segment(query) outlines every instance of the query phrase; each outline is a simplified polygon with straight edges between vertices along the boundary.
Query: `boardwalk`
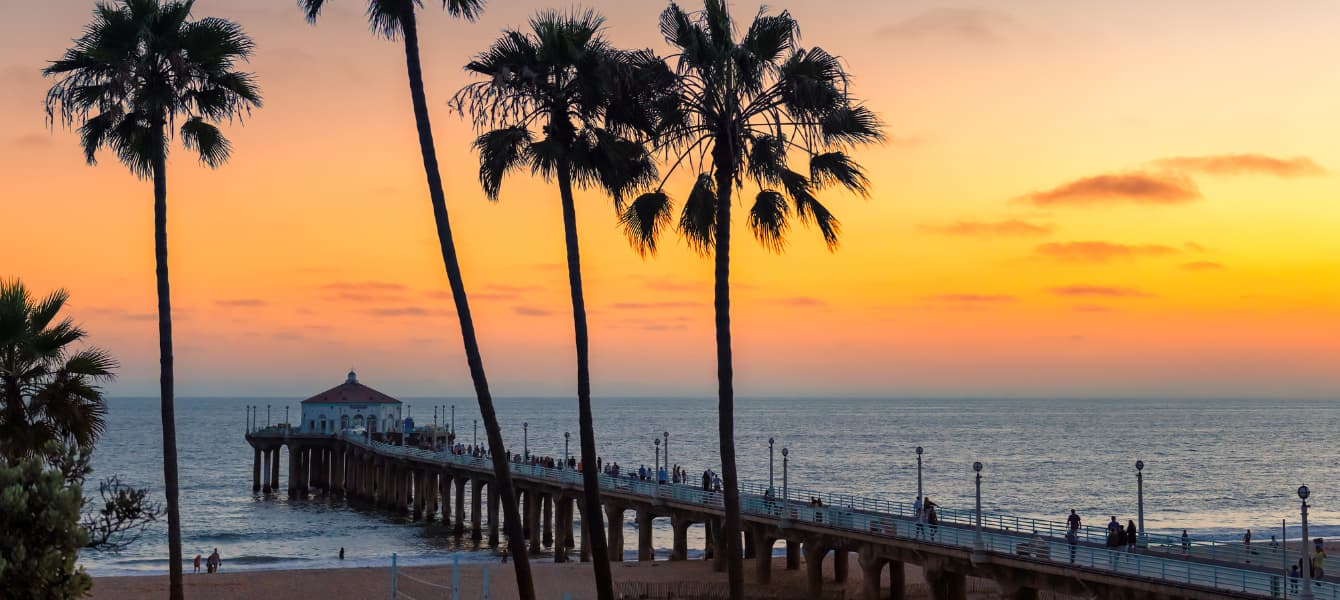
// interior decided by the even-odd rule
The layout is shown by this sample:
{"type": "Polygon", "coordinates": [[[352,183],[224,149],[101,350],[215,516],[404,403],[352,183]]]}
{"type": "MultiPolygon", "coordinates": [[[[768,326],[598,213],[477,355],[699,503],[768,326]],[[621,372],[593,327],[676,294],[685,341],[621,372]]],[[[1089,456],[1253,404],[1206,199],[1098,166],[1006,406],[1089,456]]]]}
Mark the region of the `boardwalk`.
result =
{"type": "MultiPolygon", "coordinates": [[[[869,600],[880,598],[879,582],[886,567],[893,585],[887,597],[902,598],[903,563],[920,564],[936,598],[959,600],[966,596],[966,576],[994,579],[1010,598],[1036,598],[1040,590],[1098,598],[1258,598],[1297,597],[1302,582],[1281,576],[1277,566],[1287,558],[1264,547],[1251,556],[1241,545],[1195,543],[1185,548],[1179,539],[1148,535],[1147,548],[1131,553],[1103,548],[1104,529],[1083,527],[1077,545],[1063,541],[1065,526],[1059,522],[984,514],[981,531],[976,530],[974,512],[943,510],[938,527],[916,524],[909,504],[853,496],[792,489],[774,498],[762,484],[741,483],[746,558],[751,558],[757,581],[769,582],[774,545],[785,542],[786,569],[806,568],[809,591],[814,598],[823,593],[822,563],[831,558],[836,581],[845,581],[851,554],[856,553],[869,600]]],[[[464,536],[467,495],[471,503],[469,535],[476,541],[499,542],[499,501],[492,493],[491,459],[393,445],[349,435],[286,434],[274,430],[250,433],[246,437],[255,449],[254,489],[278,489],[279,448],[289,447],[289,493],[303,496],[311,486],[345,494],[431,521],[440,507],[442,521],[464,536]]],[[[673,533],[671,560],[687,560],[687,529],[695,523],[708,526],[707,556],[724,568],[718,532],[724,513],[721,494],[695,486],[667,484],[601,475],[602,500],[609,523],[621,523],[627,510],[638,517],[638,560],[653,560],[652,519],[670,517],[673,533]]],[[[512,467],[532,551],[552,543],[556,562],[565,562],[574,543],[574,510],[580,510],[580,472],[516,463],[512,467]]],[[[622,527],[607,528],[612,559],[622,561],[624,546],[622,527]]],[[[1316,598],[1340,600],[1340,587],[1330,581],[1313,583],[1316,598]]]]}

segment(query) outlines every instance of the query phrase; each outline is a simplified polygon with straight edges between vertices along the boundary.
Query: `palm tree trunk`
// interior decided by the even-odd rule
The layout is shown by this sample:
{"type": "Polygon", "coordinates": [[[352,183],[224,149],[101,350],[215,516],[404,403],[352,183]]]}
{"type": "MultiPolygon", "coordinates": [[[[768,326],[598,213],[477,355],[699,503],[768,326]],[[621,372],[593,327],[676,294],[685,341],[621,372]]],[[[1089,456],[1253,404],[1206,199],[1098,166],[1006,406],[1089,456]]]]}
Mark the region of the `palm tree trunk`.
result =
{"type": "Polygon", "coordinates": [[[513,557],[519,600],[534,600],[535,595],[517,501],[505,448],[483,365],[448,217],[443,187],[435,151],[420,63],[414,2],[403,2],[401,17],[408,74],[414,112],[440,247],[458,316],[465,351],[492,457],[496,481],[504,512],[504,528],[509,550],[513,557]]]}
{"type": "Polygon", "coordinates": [[[714,152],[717,198],[716,206],[715,255],[715,296],[714,301],[719,389],[719,431],[725,511],[723,531],[731,600],[744,600],[743,559],[740,547],[741,513],[736,464],[733,421],[734,403],[732,346],[731,340],[729,267],[731,196],[734,174],[731,167],[731,154],[726,148],[723,141],[718,141],[714,152]]]}
{"type": "MultiPolygon", "coordinates": [[[[584,515],[595,515],[586,524],[589,544],[599,600],[613,600],[612,577],[608,547],[603,524],[599,485],[599,475],[591,401],[588,330],[580,265],[579,247],[569,162],[561,160],[558,166],[558,181],[561,197],[576,346],[580,445],[580,451],[582,466],[584,515]]],[[[610,523],[610,527],[620,527],[622,523],[610,523]]]]}
{"type": "Polygon", "coordinates": [[[165,124],[161,119],[155,126],[154,136],[160,145],[153,159],[156,277],[159,325],[161,410],[165,488],[168,522],[170,600],[184,599],[181,528],[179,501],[178,464],[175,425],[172,324],[168,266],[166,184],[166,149],[165,124]]]}

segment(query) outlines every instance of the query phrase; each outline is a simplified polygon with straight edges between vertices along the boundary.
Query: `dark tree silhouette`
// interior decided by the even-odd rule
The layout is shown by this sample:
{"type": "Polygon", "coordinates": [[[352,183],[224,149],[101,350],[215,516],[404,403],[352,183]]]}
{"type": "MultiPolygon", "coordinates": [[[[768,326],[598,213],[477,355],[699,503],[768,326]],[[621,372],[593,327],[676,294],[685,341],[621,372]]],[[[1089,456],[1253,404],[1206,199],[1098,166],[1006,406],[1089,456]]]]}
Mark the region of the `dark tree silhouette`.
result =
{"type": "MultiPolygon", "coordinates": [[[[719,429],[725,504],[724,541],[732,599],[743,598],[743,566],[740,548],[740,508],[733,428],[734,398],[730,317],[730,261],[732,192],[749,182],[758,188],[746,223],[760,243],[772,251],[782,252],[792,218],[817,227],[831,250],[838,244],[839,222],[815,195],[834,184],[865,195],[869,180],[847,153],[851,147],[883,140],[879,118],[848,93],[848,75],[837,58],[819,48],[800,48],[798,24],[789,13],[768,14],[761,9],[740,38],[724,0],[706,0],[703,11],[686,12],[673,2],[661,15],[660,31],[677,53],[671,57],[670,76],[659,88],[667,92],[655,105],[659,119],[653,132],[673,162],[665,177],[682,167],[699,172],[675,226],[693,248],[715,258],[715,320],[719,393],[719,429]],[[792,170],[791,161],[808,159],[808,173],[792,170]]],[[[632,242],[642,254],[655,253],[658,234],[673,222],[671,200],[660,187],[635,199],[621,217],[632,242]]]]}
{"type": "Polygon", "coordinates": [[[193,1],[122,0],[99,3],[85,32],[63,56],[44,69],[44,75],[57,78],[45,99],[49,122],[76,123],[88,163],[94,164],[96,151],[109,146],[136,177],[153,180],[156,272],[159,326],[161,411],[170,562],[170,598],[183,599],[181,535],[174,400],[172,325],[167,248],[167,201],[166,161],[174,129],[187,149],[197,153],[202,163],[213,168],[227,161],[232,147],[214,123],[243,116],[262,102],[252,75],[235,70],[236,63],[249,59],[254,44],[237,23],[217,18],[191,19],[193,1]]]}

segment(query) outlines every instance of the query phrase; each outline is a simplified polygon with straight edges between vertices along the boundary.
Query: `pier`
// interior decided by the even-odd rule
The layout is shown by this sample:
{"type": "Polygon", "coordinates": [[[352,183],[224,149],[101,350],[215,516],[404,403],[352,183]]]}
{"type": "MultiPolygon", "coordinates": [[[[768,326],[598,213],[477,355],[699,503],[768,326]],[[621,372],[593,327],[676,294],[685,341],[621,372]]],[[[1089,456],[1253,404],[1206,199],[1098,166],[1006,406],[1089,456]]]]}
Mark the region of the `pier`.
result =
{"type": "MultiPolygon", "coordinates": [[[[1298,556],[1260,548],[1251,556],[1239,545],[1197,543],[1186,546],[1171,536],[1146,535],[1135,553],[1103,548],[1104,528],[1083,527],[1074,545],[1064,540],[1065,523],[988,514],[972,512],[940,509],[938,526],[917,523],[910,504],[793,488],[772,494],[766,484],[741,483],[744,552],[759,583],[770,582],[774,547],[785,546],[785,570],[805,569],[809,594],[818,599],[824,592],[823,562],[831,559],[834,580],[844,583],[854,558],[863,575],[865,600],[902,599],[904,563],[921,565],[935,599],[965,600],[967,576],[995,580],[1010,598],[1030,600],[1043,591],[1094,598],[1206,599],[1298,597],[1303,582],[1283,576],[1277,566],[1298,556]],[[879,588],[885,568],[893,584],[890,590],[879,588]]],[[[248,432],[246,438],[254,450],[253,491],[278,493],[280,449],[288,449],[288,495],[301,498],[316,489],[353,498],[427,522],[438,520],[460,535],[495,546],[499,543],[500,517],[491,459],[389,444],[352,433],[304,433],[274,428],[248,432]]],[[[669,560],[688,560],[688,527],[699,523],[707,527],[705,555],[720,570],[726,566],[720,529],[724,514],[722,494],[689,484],[671,484],[600,474],[601,495],[606,522],[619,525],[630,512],[638,524],[637,559],[653,561],[652,521],[669,518],[674,535],[669,560]]],[[[555,561],[589,560],[583,536],[575,540],[574,517],[581,514],[581,474],[574,469],[556,469],[515,462],[512,469],[529,548],[534,552],[551,545],[555,561]]],[[[622,526],[607,527],[611,560],[622,561],[626,544],[622,526]]],[[[1340,587],[1329,581],[1312,582],[1315,598],[1340,600],[1340,587]]]]}

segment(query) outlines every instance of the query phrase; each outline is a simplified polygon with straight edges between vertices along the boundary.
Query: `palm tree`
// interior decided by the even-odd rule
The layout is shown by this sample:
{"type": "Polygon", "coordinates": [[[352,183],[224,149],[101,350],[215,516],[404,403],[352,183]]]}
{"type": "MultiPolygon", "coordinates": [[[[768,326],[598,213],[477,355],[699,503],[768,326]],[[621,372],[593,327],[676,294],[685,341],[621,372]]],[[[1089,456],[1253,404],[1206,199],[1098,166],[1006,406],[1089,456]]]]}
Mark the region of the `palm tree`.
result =
{"type": "Polygon", "coordinates": [[[63,290],[57,290],[38,301],[20,280],[0,280],[0,454],[11,466],[26,457],[36,455],[52,443],[77,449],[86,457],[104,428],[106,408],[99,384],[112,378],[116,362],[103,350],[93,347],[77,349],[73,346],[85,338],[86,332],[67,317],[57,319],[69,295],[63,290]]]}
{"type": "MultiPolygon", "coordinates": [[[[740,550],[740,515],[733,428],[734,393],[730,320],[729,278],[732,192],[747,180],[758,188],[746,222],[756,238],[771,251],[782,252],[792,216],[817,227],[831,250],[838,244],[839,222],[816,197],[817,192],[835,184],[864,195],[869,183],[862,169],[846,154],[851,147],[882,140],[880,120],[848,92],[848,76],[838,58],[819,48],[800,48],[797,22],[785,11],[771,16],[761,9],[739,41],[725,0],[705,0],[705,10],[688,13],[673,3],[660,15],[660,31],[677,53],[672,57],[674,82],[669,85],[656,135],[674,161],[667,177],[682,166],[699,171],[676,226],[692,247],[715,256],[715,321],[718,371],[720,448],[725,499],[724,537],[732,599],[743,598],[743,568],[740,550]],[[808,158],[808,174],[790,169],[791,159],[808,158]]],[[[673,220],[671,201],[661,186],[633,201],[621,217],[634,246],[644,254],[655,252],[657,235],[673,220]]]]}
{"type": "Polygon", "coordinates": [[[153,180],[157,295],[159,323],[160,379],[164,468],[170,555],[170,598],[183,598],[181,538],[175,426],[171,306],[168,274],[166,161],[175,128],[185,148],[198,154],[201,163],[212,168],[220,166],[230,157],[231,145],[214,123],[243,116],[262,102],[252,75],[235,70],[236,63],[249,59],[255,45],[238,24],[220,18],[191,19],[193,0],[121,0],[97,4],[90,24],[63,57],[44,68],[44,75],[57,78],[45,99],[49,123],[58,117],[66,126],[79,122],[78,131],[87,162],[94,165],[96,151],[109,146],[136,177],[153,180]]]}
{"type": "MultiPolygon", "coordinates": [[[[416,10],[422,3],[418,0],[368,0],[366,13],[373,33],[392,40],[399,38],[403,40],[410,91],[421,151],[440,247],[459,320],[464,348],[493,460],[496,482],[503,506],[505,531],[514,560],[519,599],[534,600],[534,591],[518,508],[505,448],[485,372],[452,235],[430,121],[420,62],[416,10]]],[[[483,9],[484,0],[443,0],[443,7],[454,17],[473,21],[483,9]]],[[[314,23],[327,1],[323,0],[298,0],[309,22],[314,23]]]]}
{"type": "MultiPolygon", "coordinates": [[[[631,123],[622,122],[624,112],[613,107],[632,85],[630,79],[644,56],[611,48],[603,33],[603,18],[590,11],[566,14],[546,10],[530,20],[530,32],[508,30],[465,68],[482,79],[463,88],[452,101],[461,113],[469,113],[478,128],[495,128],[480,135],[473,144],[480,154],[479,178],[488,198],[497,201],[504,174],[525,167],[549,181],[557,180],[562,208],[575,336],[581,460],[583,465],[584,515],[601,515],[598,468],[591,401],[588,331],[581,272],[573,187],[597,187],[609,192],[619,206],[628,192],[656,181],[655,164],[641,143],[624,136],[637,133],[631,123]]],[[[586,520],[599,599],[613,600],[613,584],[602,518],[586,520]]]]}

